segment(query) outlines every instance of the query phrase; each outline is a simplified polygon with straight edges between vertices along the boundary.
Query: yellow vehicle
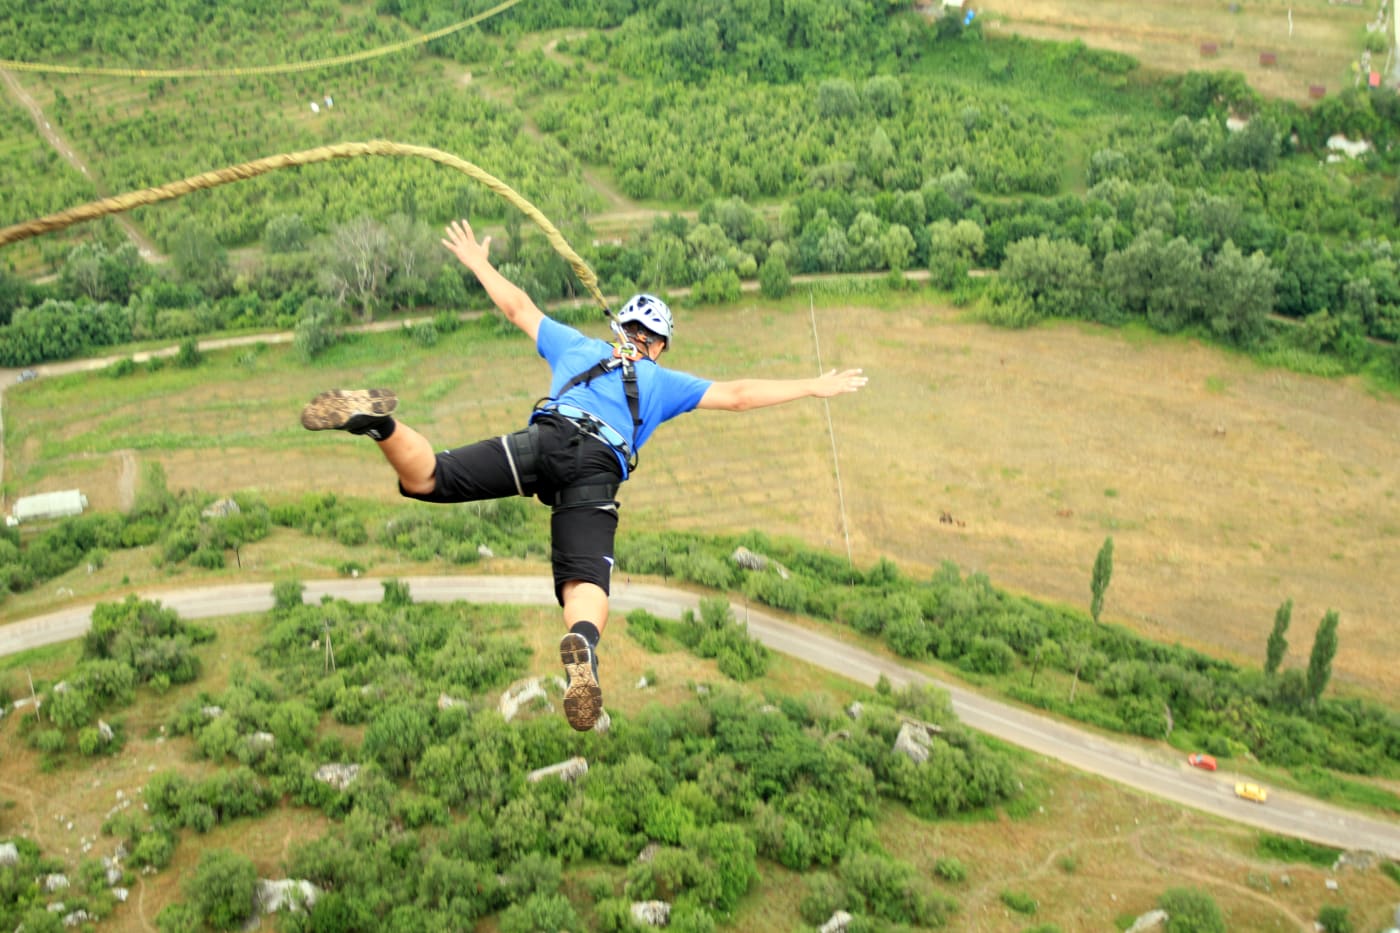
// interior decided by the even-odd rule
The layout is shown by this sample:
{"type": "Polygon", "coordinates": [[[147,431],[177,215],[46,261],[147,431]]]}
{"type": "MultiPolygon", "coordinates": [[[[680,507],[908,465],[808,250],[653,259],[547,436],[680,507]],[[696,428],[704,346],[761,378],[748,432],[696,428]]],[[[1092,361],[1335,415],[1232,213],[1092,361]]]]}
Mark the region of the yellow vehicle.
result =
{"type": "Polygon", "coordinates": [[[1258,785],[1253,783],[1236,783],[1235,788],[1235,792],[1238,797],[1260,803],[1266,802],[1268,794],[1266,790],[1258,785]]]}

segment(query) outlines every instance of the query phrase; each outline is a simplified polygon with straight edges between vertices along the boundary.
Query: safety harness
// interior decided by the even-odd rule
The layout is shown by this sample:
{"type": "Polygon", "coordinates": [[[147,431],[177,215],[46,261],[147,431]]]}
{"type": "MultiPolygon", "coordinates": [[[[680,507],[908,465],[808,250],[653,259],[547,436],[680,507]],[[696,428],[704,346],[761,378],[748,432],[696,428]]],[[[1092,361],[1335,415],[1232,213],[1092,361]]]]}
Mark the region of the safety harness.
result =
{"type": "MultiPolygon", "coordinates": [[[[537,461],[538,451],[537,439],[538,427],[533,420],[543,414],[553,414],[571,421],[583,432],[621,451],[630,474],[637,466],[638,458],[634,445],[637,430],[642,424],[637,374],[634,361],[635,347],[628,341],[588,369],[570,378],[561,388],[557,397],[546,397],[537,402],[531,417],[532,423],[525,429],[501,438],[519,495],[528,496],[538,479],[537,461]],[[589,385],[593,379],[620,369],[632,425],[631,439],[624,438],[606,423],[589,412],[559,403],[558,399],[578,385],[589,385]]],[[[618,483],[600,483],[575,486],[555,491],[553,496],[540,498],[556,509],[583,506],[614,508],[618,483]]]]}

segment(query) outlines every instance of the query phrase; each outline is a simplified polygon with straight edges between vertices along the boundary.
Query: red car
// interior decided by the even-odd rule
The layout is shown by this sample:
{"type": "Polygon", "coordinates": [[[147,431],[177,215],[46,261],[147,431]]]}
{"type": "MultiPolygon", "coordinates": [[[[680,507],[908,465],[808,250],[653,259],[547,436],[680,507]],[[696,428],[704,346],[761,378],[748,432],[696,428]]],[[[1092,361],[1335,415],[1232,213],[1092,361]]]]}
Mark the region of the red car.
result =
{"type": "Polygon", "coordinates": [[[1211,771],[1215,771],[1217,767],[1216,759],[1210,755],[1199,753],[1194,753],[1188,756],[1188,762],[1191,766],[1211,771]]]}

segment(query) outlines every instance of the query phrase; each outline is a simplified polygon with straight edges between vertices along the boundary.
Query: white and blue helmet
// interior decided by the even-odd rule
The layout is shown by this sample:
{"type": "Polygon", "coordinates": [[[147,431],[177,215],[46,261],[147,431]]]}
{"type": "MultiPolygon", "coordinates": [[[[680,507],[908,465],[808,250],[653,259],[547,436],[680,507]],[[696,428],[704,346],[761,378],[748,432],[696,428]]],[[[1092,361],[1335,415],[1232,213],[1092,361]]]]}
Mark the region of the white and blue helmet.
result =
{"type": "Polygon", "coordinates": [[[618,313],[617,320],[620,325],[632,322],[638,322],[648,330],[664,338],[669,346],[672,341],[673,324],[671,311],[665,302],[653,295],[643,293],[635,295],[626,302],[618,313]]]}

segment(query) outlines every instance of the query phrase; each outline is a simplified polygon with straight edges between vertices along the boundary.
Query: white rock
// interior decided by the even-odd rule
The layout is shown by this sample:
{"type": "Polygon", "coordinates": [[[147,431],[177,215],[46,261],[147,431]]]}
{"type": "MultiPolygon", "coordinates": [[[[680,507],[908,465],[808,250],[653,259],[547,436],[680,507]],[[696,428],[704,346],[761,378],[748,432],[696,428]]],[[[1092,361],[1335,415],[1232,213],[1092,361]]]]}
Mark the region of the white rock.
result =
{"type": "Polygon", "coordinates": [[[441,692],[437,701],[437,707],[440,711],[444,711],[456,707],[466,706],[466,701],[449,695],[444,692],[441,692]]]}
{"type": "Polygon", "coordinates": [[[259,913],[272,913],[280,910],[297,911],[303,906],[312,906],[322,892],[311,882],[304,880],[282,879],[283,880],[259,879],[255,889],[255,902],[259,913]]]}
{"type": "Polygon", "coordinates": [[[913,723],[905,722],[902,726],[893,746],[895,751],[905,754],[916,764],[923,764],[930,756],[929,737],[927,731],[913,723]]]}
{"type": "Polygon", "coordinates": [[[634,902],[631,906],[631,913],[633,918],[637,923],[648,926],[666,926],[669,922],[671,908],[669,903],[654,900],[650,901],[634,902]]]}
{"type": "Polygon", "coordinates": [[[587,773],[589,767],[585,758],[577,756],[550,766],[534,770],[528,774],[527,780],[532,783],[536,783],[548,777],[557,777],[564,782],[572,782],[587,773]]]}
{"type": "Polygon", "coordinates": [[[518,684],[514,685],[503,693],[498,704],[498,708],[505,720],[509,722],[516,716],[520,709],[532,700],[546,698],[546,694],[540,678],[531,678],[518,684]]]}
{"type": "Polygon", "coordinates": [[[349,787],[357,778],[360,771],[360,764],[349,764],[329,763],[319,767],[313,776],[315,780],[328,784],[342,791],[349,787]]]}
{"type": "Polygon", "coordinates": [[[853,919],[851,914],[843,910],[838,910],[819,928],[821,933],[845,933],[853,919]]]}
{"type": "Polygon", "coordinates": [[[1145,913],[1137,918],[1126,933],[1147,933],[1151,930],[1164,929],[1169,917],[1165,910],[1155,909],[1145,913]]]}

